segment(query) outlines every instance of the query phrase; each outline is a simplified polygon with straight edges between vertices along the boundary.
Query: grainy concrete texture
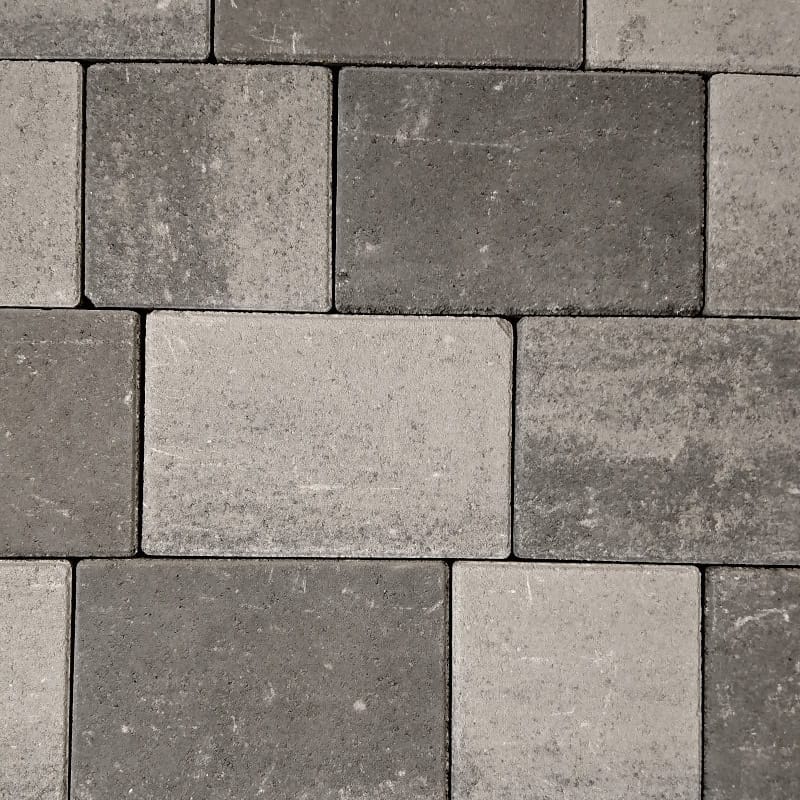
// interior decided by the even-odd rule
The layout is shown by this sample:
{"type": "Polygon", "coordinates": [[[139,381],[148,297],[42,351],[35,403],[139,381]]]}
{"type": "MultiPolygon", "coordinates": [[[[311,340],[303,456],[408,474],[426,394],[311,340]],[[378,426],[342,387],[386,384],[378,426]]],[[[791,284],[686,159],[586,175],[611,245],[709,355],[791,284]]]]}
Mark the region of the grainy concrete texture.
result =
{"type": "Polygon", "coordinates": [[[509,323],[490,319],[344,317],[312,315],[269,315],[159,312],[148,317],[146,355],[143,549],[150,554],[193,555],[266,555],[504,557],[510,550],[510,468],[512,332],[509,323]]]}
{"type": "Polygon", "coordinates": [[[81,139],[82,70],[79,64],[63,63],[0,62],[0,306],[75,306],[80,300],[80,268],[79,255],[81,215],[81,139]]]}
{"type": "Polygon", "coordinates": [[[602,67],[755,72],[800,72],[800,20],[796,0],[671,0],[586,0],[586,56],[589,67],[602,67]]]}
{"type": "Polygon", "coordinates": [[[791,564],[800,558],[800,322],[779,320],[525,319],[518,325],[514,550],[519,556],[556,559],[791,564]]]}
{"type": "Polygon", "coordinates": [[[330,309],[331,79],[327,69],[284,66],[102,65],[88,69],[86,206],[87,210],[86,293],[99,306],[233,308],[321,311],[330,309]]]}
{"type": "Polygon", "coordinates": [[[718,314],[763,315],[800,315],[800,207],[800,77],[784,77],[716,75],[710,81],[708,244],[706,313],[718,314]]]}
{"type": "Polygon", "coordinates": [[[0,561],[0,797],[4,800],[66,800],[71,599],[71,566],[64,562],[46,562],[0,561]]]}
{"type": "Polygon", "coordinates": [[[686,313],[699,310],[702,295],[705,90],[700,76],[487,71],[347,69],[340,76],[337,206],[336,298],[338,310],[413,313],[482,312],[516,314],[533,312],[686,313]]]}
{"type": "Polygon", "coordinates": [[[447,795],[448,638],[448,568],[441,563],[183,560],[86,561],[78,565],[72,779],[72,799],[128,798],[132,800],[210,798],[307,798],[317,800],[444,800],[447,795]]]}
{"type": "Polygon", "coordinates": [[[582,0],[463,0],[458,3],[433,3],[426,0],[293,0],[223,0],[216,5],[215,54],[223,60],[263,59],[283,61],[295,61],[403,64],[476,64],[558,66],[578,66],[582,60],[582,0]]]}
{"type": "Polygon", "coordinates": [[[210,47],[210,0],[116,0],[112,3],[103,0],[0,0],[0,58],[101,59],[201,59],[207,57],[210,47]]]}
{"type": "Polygon", "coordinates": [[[37,556],[125,555],[132,552],[135,540],[138,410],[138,318],[130,312],[0,310],[0,555],[37,556]]]}
{"type": "Polygon", "coordinates": [[[507,800],[566,797],[572,800],[700,800],[700,590],[698,570],[685,567],[658,567],[456,563],[453,574],[453,721],[452,800],[507,800]]]}
{"type": "Polygon", "coordinates": [[[800,570],[721,569],[711,569],[706,573],[704,776],[706,800],[795,800],[800,794],[800,570]]]}

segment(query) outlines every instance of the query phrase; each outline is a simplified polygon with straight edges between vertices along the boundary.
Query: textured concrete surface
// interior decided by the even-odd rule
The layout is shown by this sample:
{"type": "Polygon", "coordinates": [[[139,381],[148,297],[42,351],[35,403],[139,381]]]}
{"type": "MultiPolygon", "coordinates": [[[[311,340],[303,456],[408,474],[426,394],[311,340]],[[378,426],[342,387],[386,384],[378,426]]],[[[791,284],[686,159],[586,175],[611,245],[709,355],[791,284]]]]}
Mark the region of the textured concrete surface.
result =
{"type": "Polygon", "coordinates": [[[429,2],[425,0],[374,0],[367,2],[355,0],[226,0],[216,5],[215,52],[220,59],[241,60],[251,58],[290,61],[408,64],[504,64],[548,66],[578,66],[582,59],[582,3],[578,0],[463,0],[457,4],[429,2]]]}
{"type": "Polygon", "coordinates": [[[135,539],[138,409],[138,316],[128,312],[0,310],[0,555],[42,556],[123,555],[132,552],[135,539]]]}
{"type": "MultiPolygon", "coordinates": [[[[0,306],[74,306],[80,301],[80,204],[82,71],[78,64],[61,64],[18,62],[0,62],[0,231],[0,306]]],[[[0,42],[6,34],[0,23],[0,42]]]]}
{"type": "Polygon", "coordinates": [[[66,799],[69,658],[70,653],[71,599],[71,566],[66,562],[44,562],[0,561],[0,746],[0,797],[4,800],[62,800],[66,799]]]}
{"type": "Polygon", "coordinates": [[[704,779],[706,800],[795,800],[800,793],[800,570],[711,569],[706,576],[704,779]]]}
{"type": "Polygon", "coordinates": [[[518,325],[515,499],[515,552],[524,557],[561,559],[793,564],[800,556],[800,322],[778,320],[526,319],[518,325]]]}
{"type": "Polygon", "coordinates": [[[130,560],[84,562],[78,566],[77,623],[72,770],[72,800],[108,798],[313,798],[317,800],[443,800],[447,797],[448,609],[447,567],[440,563],[277,561],[130,560]]]}
{"type": "Polygon", "coordinates": [[[800,72],[800,21],[796,0],[704,0],[701,4],[695,0],[587,0],[586,56],[589,67],[603,67],[758,72],[800,72]]]}
{"type": "Polygon", "coordinates": [[[533,312],[616,312],[683,313],[698,310],[702,293],[705,89],[699,76],[488,71],[348,69],[340,77],[337,206],[337,307],[341,310],[375,310],[383,312],[489,312],[515,314],[533,312]]]}
{"type": "Polygon", "coordinates": [[[206,0],[117,0],[112,3],[101,0],[0,0],[0,58],[107,59],[203,59],[210,50],[210,2],[206,0]]]}
{"type": "Polygon", "coordinates": [[[330,308],[330,138],[331,84],[329,72],[321,68],[259,66],[111,65],[91,67],[88,74],[86,287],[90,299],[102,306],[233,308],[322,311],[330,308]]]}
{"type": "Polygon", "coordinates": [[[505,800],[568,797],[572,800],[664,800],[700,800],[700,576],[695,568],[456,563],[453,575],[453,733],[452,800],[505,800]]]}
{"type": "Polygon", "coordinates": [[[510,439],[512,335],[508,323],[488,319],[347,317],[159,312],[148,317],[146,359],[143,549],[152,554],[503,557],[510,548],[510,439]]]}
{"type": "Polygon", "coordinates": [[[708,247],[706,313],[718,314],[773,315],[800,316],[800,230],[797,226],[800,206],[800,77],[735,76],[717,75],[710,80],[708,247]]]}

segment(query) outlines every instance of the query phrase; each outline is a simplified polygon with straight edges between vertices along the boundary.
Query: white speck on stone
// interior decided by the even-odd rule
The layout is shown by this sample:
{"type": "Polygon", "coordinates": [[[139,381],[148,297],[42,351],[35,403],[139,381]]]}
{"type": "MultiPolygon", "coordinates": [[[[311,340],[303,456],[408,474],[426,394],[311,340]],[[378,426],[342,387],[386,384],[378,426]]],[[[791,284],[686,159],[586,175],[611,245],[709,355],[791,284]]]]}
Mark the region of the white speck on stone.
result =
{"type": "Polygon", "coordinates": [[[365,711],[367,707],[363,700],[359,699],[353,703],[353,708],[355,711],[360,713],[365,711]]]}

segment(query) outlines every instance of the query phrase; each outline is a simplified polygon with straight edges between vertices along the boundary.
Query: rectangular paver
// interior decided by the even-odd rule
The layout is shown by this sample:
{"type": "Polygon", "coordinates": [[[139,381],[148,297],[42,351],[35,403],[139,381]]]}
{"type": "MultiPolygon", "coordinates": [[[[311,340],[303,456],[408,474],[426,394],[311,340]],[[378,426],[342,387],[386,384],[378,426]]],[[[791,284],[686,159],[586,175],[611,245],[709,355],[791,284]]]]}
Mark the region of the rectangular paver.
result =
{"type": "Polygon", "coordinates": [[[368,800],[395,797],[405,800],[445,800],[447,794],[448,638],[448,582],[446,565],[433,562],[233,561],[218,560],[143,560],[83,562],[78,568],[71,798],[78,800],[106,798],[314,798],[320,800],[368,800]]]}
{"type": "Polygon", "coordinates": [[[433,3],[426,0],[373,0],[367,4],[343,0],[216,0],[215,55],[224,60],[262,59],[297,62],[415,64],[464,64],[560,66],[578,66],[582,59],[582,3],[578,0],[463,0],[458,3],[433,3]]]}
{"type": "Polygon", "coordinates": [[[708,241],[706,313],[715,314],[774,315],[800,316],[800,231],[797,226],[800,207],[800,77],[717,75],[710,80],[708,241]]]}
{"type": "Polygon", "coordinates": [[[452,800],[492,800],[518,798],[567,798],[571,800],[664,800],[700,800],[700,576],[695,568],[661,567],[457,563],[453,575],[453,721],[452,800]]]}
{"type": "Polygon", "coordinates": [[[86,293],[99,306],[232,308],[326,312],[330,308],[331,164],[331,79],[327,69],[282,66],[103,65],[89,68],[87,88],[87,198],[86,293]]]}
{"type": "MultiPolygon", "coordinates": [[[[0,62],[0,306],[74,306],[80,301],[81,151],[82,70],[79,64],[70,63],[0,62]]],[[[0,42],[6,34],[0,23],[0,42]]]]}
{"type": "Polygon", "coordinates": [[[487,71],[348,69],[340,77],[337,206],[336,298],[338,310],[413,313],[690,313],[699,310],[702,295],[705,90],[700,76],[487,71]]]}
{"type": "Polygon", "coordinates": [[[65,562],[44,562],[0,561],[0,737],[0,797],[4,800],[66,800],[70,639],[71,617],[71,566],[65,562]]]}
{"type": "Polygon", "coordinates": [[[147,317],[143,547],[146,553],[226,555],[506,556],[510,545],[510,437],[512,333],[508,323],[490,319],[344,317],[334,316],[159,312],[147,317]]]}
{"type": "Polygon", "coordinates": [[[522,557],[559,559],[794,564],[800,555],[800,322],[779,320],[526,319],[518,325],[514,551],[522,557]]]}
{"type": "Polygon", "coordinates": [[[800,569],[738,569],[723,568],[709,570],[706,575],[705,662],[704,783],[706,800],[795,800],[800,794],[800,631],[800,569]]]}
{"type": "Polygon", "coordinates": [[[138,317],[130,312],[0,310],[0,555],[57,556],[123,555],[131,553],[135,542],[138,418],[138,317]]]}

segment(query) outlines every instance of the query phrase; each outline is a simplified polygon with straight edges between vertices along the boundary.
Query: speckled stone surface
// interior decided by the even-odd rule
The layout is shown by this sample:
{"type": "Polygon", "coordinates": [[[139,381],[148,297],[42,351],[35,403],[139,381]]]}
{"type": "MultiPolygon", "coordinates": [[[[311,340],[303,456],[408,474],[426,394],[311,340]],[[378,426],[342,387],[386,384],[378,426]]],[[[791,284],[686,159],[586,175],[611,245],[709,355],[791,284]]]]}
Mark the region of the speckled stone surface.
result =
{"type": "Polygon", "coordinates": [[[800,794],[800,618],[800,569],[768,570],[719,568],[706,573],[704,779],[706,800],[795,800],[800,794]]]}
{"type": "MultiPolygon", "coordinates": [[[[80,300],[80,268],[79,264],[82,72],[79,64],[63,63],[0,62],[0,238],[0,306],[75,306],[80,300]]],[[[0,23],[0,43],[6,31],[0,23]]]]}
{"type": "Polygon", "coordinates": [[[0,58],[97,59],[200,59],[207,57],[210,48],[210,0],[116,0],[112,3],[99,0],[0,0],[0,58]]]}
{"type": "Polygon", "coordinates": [[[708,248],[705,313],[718,314],[800,316],[800,208],[800,77],[785,77],[716,75],[710,81],[708,248]]]}
{"type": "Polygon", "coordinates": [[[0,561],[0,720],[0,797],[4,800],[66,800],[68,703],[71,609],[71,566],[64,562],[46,562],[0,561]]]}
{"type": "Polygon", "coordinates": [[[448,569],[441,563],[279,561],[130,560],[83,562],[78,568],[72,780],[72,800],[174,798],[313,798],[317,800],[367,800],[395,797],[405,800],[445,800],[447,794],[448,640],[448,569]]]}
{"type": "Polygon", "coordinates": [[[330,309],[331,83],[329,71],[319,68],[282,66],[103,65],[91,67],[88,72],[86,205],[87,211],[86,292],[100,306],[229,308],[322,311],[330,309]]]}
{"type": "Polygon", "coordinates": [[[128,312],[2,310],[0,314],[0,555],[37,556],[123,555],[132,552],[135,540],[138,410],[138,317],[128,312]]]}
{"type": "Polygon", "coordinates": [[[220,59],[239,60],[251,58],[296,62],[416,64],[477,64],[557,66],[578,66],[582,59],[582,3],[578,0],[463,0],[458,3],[432,3],[425,0],[289,0],[223,0],[216,5],[215,52],[220,59]]]}
{"type": "Polygon", "coordinates": [[[456,563],[453,574],[453,721],[452,800],[507,800],[566,797],[572,800],[664,800],[700,800],[700,590],[698,570],[685,567],[658,567],[456,563]]]}
{"type": "Polygon", "coordinates": [[[510,468],[512,331],[508,323],[491,319],[343,317],[314,315],[270,315],[161,312],[148,316],[146,358],[143,548],[149,554],[504,557],[510,550],[510,468]]]}
{"type": "Polygon", "coordinates": [[[589,67],[600,67],[756,72],[800,73],[800,18],[795,0],[704,0],[701,4],[695,0],[587,0],[586,56],[589,67]]]}
{"type": "Polygon", "coordinates": [[[687,313],[700,309],[703,254],[704,86],[700,76],[486,71],[347,69],[340,75],[337,205],[336,301],[338,310],[413,313],[618,313],[687,313]]]}
{"type": "Polygon", "coordinates": [[[554,559],[794,564],[800,557],[800,322],[779,320],[527,319],[518,324],[514,551],[522,557],[554,559]]]}

